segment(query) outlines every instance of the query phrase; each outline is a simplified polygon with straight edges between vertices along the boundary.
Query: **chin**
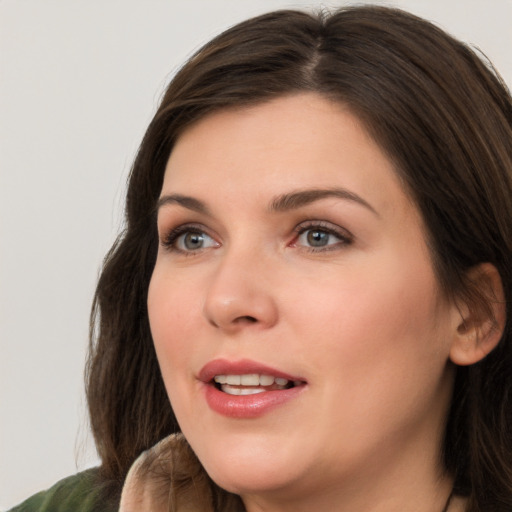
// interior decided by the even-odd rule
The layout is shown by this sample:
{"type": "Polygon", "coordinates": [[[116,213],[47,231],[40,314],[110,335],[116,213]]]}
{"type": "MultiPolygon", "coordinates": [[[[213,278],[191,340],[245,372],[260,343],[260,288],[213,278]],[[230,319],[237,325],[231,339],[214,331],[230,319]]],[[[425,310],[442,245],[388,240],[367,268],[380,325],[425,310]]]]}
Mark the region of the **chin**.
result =
{"type": "MultiPolygon", "coordinates": [[[[293,460],[287,456],[290,448],[277,450],[274,444],[251,438],[240,439],[240,435],[233,439],[225,440],[219,440],[212,446],[201,445],[196,449],[192,441],[192,446],[205,469],[214,482],[225,490],[235,494],[257,494],[275,491],[290,486],[292,482],[297,480],[300,473],[300,466],[297,460],[293,460]]],[[[294,454],[300,453],[300,450],[293,450],[294,454]]]]}
{"type": "Polygon", "coordinates": [[[290,475],[283,472],[272,467],[272,463],[267,465],[258,465],[250,467],[244,464],[242,468],[235,470],[217,465],[209,470],[208,472],[213,481],[220,487],[231,493],[243,496],[246,495],[260,495],[278,493],[285,491],[288,487],[293,487],[294,478],[290,475]]]}

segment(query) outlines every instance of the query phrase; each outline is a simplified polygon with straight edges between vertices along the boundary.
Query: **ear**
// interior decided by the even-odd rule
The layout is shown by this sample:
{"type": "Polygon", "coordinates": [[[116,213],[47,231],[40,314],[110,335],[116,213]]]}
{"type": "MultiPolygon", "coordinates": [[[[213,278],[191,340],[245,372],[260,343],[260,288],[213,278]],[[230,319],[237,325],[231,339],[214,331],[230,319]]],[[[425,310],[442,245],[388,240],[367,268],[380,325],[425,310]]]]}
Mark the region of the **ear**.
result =
{"type": "Polygon", "coordinates": [[[474,364],[481,360],[495,348],[501,339],[505,325],[506,317],[506,306],[501,278],[495,266],[489,263],[483,263],[469,270],[468,278],[474,290],[483,297],[485,301],[476,301],[470,304],[458,304],[458,317],[450,352],[450,358],[453,363],[464,366],[474,364]]]}

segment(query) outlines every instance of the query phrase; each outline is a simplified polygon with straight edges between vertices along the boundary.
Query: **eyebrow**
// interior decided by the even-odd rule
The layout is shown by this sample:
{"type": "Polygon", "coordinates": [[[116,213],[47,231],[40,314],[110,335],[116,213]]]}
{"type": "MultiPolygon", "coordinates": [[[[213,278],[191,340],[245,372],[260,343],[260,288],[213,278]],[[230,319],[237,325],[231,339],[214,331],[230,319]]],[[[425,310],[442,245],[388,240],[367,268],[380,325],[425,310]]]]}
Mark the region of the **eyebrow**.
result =
{"type": "MultiPolygon", "coordinates": [[[[358,195],[350,191],[343,188],[329,188],[327,189],[306,189],[280,195],[273,199],[269,205],[269,211],[274,212],[284,212],[297,209],[320,200],[333,197],[355,202],[363,206],[379,217],[378,212],[366,201],[358,195]]],[[[179,194],[171,194],[160,197],[156,205],[157,212],[163,206],[170,204],[176,204],[193,211],[203,214],[210,215],[210,211],[206,204],[195,198],[179,194]]]]}
{"type": "Polygon", "coordinates": [[[379,217],[378,212],[366,201],[358,195],[344,188],[329,188],[327,189],[313,189],[301,190],[294,192],[281,195],[274,199],[270,204],[270,211],[282,212],[297,209],[322,199],[330,198],[332,197],[355,202],[363,206],[379,217]]]}
{"type": "Polygon", "coordinates": [[[207,206],[201,201],[197,199],[192,197],[179,194],[171,194],[160,197],[156,205],[156,211],[158,211],[162,206],[170,204],[177,204],[183,207],[196,212],[208,215],[210,215],[210,212],[207,206]]]}

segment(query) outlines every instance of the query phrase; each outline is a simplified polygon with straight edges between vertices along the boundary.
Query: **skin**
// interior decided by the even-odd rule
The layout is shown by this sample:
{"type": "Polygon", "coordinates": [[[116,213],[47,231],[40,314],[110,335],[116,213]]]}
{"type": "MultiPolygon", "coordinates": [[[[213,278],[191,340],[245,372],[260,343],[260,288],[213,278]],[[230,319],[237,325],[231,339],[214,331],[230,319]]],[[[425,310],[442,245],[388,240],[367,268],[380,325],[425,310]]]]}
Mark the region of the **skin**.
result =
{"type": "Polygon", "coordinates": [[[190,126],[180,137],[168,161],[161,195],[181,194],[201,201],[209,210],[204,213],[175,202],[165,202],[158,211],[158,229],[161,242],[149,290],[148,307],[152,333],[166,388],[183,432],[212,479],[225,489],[241,495],[249,512],[330,510],[441,512],[453,482],[439,463],[442,435],[453,384],[450,350],[460,332],[460,311],[439,292],[419,212],[401,185],[389,159],[346,107],[310,93],[284,97],[254,107],[216,112],[190,126]],[[308,381],[302,394],[256,419],[228,418],[210,410],[196,375],[206,363],[216,358],[255,360],[308,381]],[[336,186],[357,195],[361,201],[340,197],[325,197],[296,208],[272,211],[268,205],[279,196],[307,189],[330,189],[336,186]],[[187,248],[185,234],[170,242],[170,231],[189,224],[204,234],[202,248],[187,248]],[[314,229],[332,233],[324,235],[325,246],[310,247],[308,236],[314,229]]]}

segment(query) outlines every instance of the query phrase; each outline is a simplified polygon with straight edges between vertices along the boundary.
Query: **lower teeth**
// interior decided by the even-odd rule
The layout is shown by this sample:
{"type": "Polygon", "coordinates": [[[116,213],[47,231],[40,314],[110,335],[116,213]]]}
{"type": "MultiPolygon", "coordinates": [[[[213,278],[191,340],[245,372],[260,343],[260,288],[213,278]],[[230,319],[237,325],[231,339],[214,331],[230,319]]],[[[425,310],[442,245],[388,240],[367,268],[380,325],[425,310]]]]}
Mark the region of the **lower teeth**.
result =
{"type": "MultiPolygon", "coordinates": [[[[250,395],[255,394],[262,393],[270,390],[259,386],[257,387],[243,387],[233,386],[226,384],[220,386],[221,390],[226,393],[232,395],[250,395]]],[[[282,390],[287,389],[287,386],[276,386],[273,390],[282,390]]]]}

